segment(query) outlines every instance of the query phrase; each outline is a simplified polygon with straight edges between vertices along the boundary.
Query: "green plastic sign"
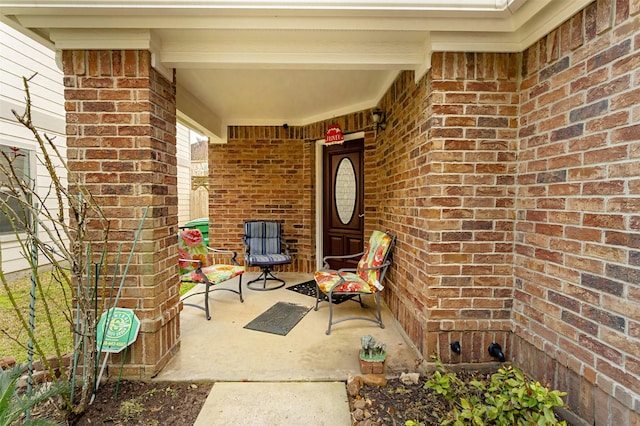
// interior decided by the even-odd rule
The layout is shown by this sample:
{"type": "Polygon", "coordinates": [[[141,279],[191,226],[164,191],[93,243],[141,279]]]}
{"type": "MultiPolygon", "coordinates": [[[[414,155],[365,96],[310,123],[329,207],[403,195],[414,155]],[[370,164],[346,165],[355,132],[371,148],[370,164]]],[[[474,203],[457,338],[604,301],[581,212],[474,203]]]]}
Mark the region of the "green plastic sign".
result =
{"type": "Polygon", "coordinates": [[[116,353],[120,352],[136,340],[140,327],[140,321],[131,309],[123,308],[111,308],[103,313],[98,324],[96,332],[97,338],[97,348],[103,352],[116,353]]]}

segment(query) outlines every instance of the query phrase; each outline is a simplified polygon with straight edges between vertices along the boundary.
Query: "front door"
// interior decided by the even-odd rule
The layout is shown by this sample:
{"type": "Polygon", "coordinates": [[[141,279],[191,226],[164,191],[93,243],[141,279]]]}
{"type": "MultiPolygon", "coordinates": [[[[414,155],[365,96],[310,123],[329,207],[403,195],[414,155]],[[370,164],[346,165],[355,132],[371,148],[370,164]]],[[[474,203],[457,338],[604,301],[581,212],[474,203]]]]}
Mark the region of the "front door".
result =
{"type": "MultiPolygon", "coordinates": [[[[363,251],[364,217],[364,205],[363,196],[364,186],[363,169],[364,139],[347,141],[342,144],[324,147],[323,160],[324,167],[323,216],[324,229],[323,236],[323,256],[355,254],[363,251]]],[[[332,269],[346,268],[356,268],[359,257],[345,261],[332,260],[329,262],[332,269]]]]}

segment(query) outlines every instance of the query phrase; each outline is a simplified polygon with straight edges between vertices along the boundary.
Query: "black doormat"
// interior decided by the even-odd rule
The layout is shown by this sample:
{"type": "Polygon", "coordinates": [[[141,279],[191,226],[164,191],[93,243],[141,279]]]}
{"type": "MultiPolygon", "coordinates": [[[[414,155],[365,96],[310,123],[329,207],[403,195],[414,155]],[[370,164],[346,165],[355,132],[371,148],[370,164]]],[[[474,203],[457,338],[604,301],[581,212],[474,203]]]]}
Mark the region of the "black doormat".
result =
{"type": "MultiPolygon", "coordinates": [[[[316,291],[316,284],[315,280],[305,282],[288,287],[286,289],[300,293],[304,295],[312,297],[315,299],[317,294],[316,291]]],[[[333,304],[340,304],[357,296],[355,295],[341,295],[337,294],[332,296],[332,300],[333,304]]],[[[321,301],[328,301],[328,298],[325,294],[321,293],[320,294],[321,301]]]]}
{"type": "Polygon", "coordinates": [[[278,302],[248,324],[243,328],[279,335],[286,336],[305,315],[312,308],[308,306],[304,306],[286,302],[278,302]]]}

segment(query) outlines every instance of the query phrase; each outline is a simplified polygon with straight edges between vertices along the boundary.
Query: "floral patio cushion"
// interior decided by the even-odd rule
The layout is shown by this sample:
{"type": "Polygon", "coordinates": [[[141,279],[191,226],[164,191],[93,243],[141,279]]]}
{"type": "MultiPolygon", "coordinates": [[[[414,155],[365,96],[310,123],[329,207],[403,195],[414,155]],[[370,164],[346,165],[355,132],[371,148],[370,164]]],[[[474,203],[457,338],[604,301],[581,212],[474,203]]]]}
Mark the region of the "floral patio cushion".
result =
{"type": "Polygon", "coordinates": [[[386,233],[379,231],[374,231],[371,236],[366,250],[359,262],[356,272],[342,272],[330,270],[323,270],[315,272],[315,279],[320,289],[323,293],[334,292],[349,292],[372,293],[377,291],[376,283],[379,283],[380,273],[380,269],[364,270],[364,268],[368,268],[377,267],[383,264],[392,243],[392,237],[386,233]]]}
{"type": "Polygon", "coordinates": [[[372,293],[375,291],[375,286],[369,285],[369,283],[363,280],[356,274],[352,272],[342,272],[325,270],[315,272],[315,280],[323,293],[328,293],[333,289],[333,293],[344,292],[349,292],[372,293]]]}
{"type": "MultiPolygon", "coordinates": [[[[210,282],[212,284],[217,284],[225,281],[244,273],[244,266],[224,265],[213,265],[203,268],[202,271],[210,282]]],[[[186,282],[205,282],[204,278],[194,270],[194,271],[181,275],[181,281],[186,282]]]]}
{"type": "Polygon", "coordinates": [[[179,232],[178,237],[179,267],[179,274],[182,282],[205,282],[204,277],[195,271],[202,261],[202,271],[213,285],[230,279],[243,273],[245,267],[228,264],[213,264],[213,259],[204,243],[201,232],[197,229],[192,230],[183,230],[179,232]]]}

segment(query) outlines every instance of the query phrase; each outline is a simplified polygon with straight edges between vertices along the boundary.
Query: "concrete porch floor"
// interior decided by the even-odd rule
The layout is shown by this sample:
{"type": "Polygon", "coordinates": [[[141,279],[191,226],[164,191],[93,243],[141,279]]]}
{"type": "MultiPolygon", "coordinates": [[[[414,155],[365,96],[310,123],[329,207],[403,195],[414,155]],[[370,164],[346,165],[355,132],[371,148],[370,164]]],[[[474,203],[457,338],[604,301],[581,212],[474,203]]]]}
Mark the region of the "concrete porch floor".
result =
{"type": "MultiPolygon", "coordinates": [[[[410,343],[384,304],[383,309],[384,330],[369,321],[348,321],[333,326],[330,336],[325,334],[328,322],[328,303],[321,303],[318,311],[313,311],[314,299],[285,288],[314,278],[310,274],[290,273],[278,273],[277,276],[287,281],[285,287],[271,291],[254,291],[246,288],[246,282],[256,277],[258,273],[245,273],[243,277],[244,303],[240,303],[237,295],[224,291],[216,291],[210,298],[211,321],[207,321],[202,310],[186,305],[181,313],[181,349],[155,379],[159,381],[193,381],[216,382],[196,424],[336,424],[351,424],[344,383],[349,374],[360,375],[358,356],[361,335],[371,334],[376,340],[386,343],[388,356],[385,365],[385,374],[389,377],[420,370],[424,363],[420,355],[410,343]],[[285,337],[243,328],[249,322],[279,301],[291,302],[312,308],[285,337]],[[319,395],[325,392],[335,395],[331,399],[318,404],[316,413],[312,401],[291,403],[307,394],[319,395]],[[251,398],[244,401],[254,391],[260,392],[259,405],[251,398]]],[[[367,295],[364,299],[369,308],[363,309],[355,302],[347,301],[334,307],[334,318],[363,314],[363,311],[374,309],[375,301],[367,295]]],[[[189,300],[196,303],[202,302],[203,296],[195,296],[189,300]]],[[[237,280],[223,286],[237,289],[237,280]]]]}

